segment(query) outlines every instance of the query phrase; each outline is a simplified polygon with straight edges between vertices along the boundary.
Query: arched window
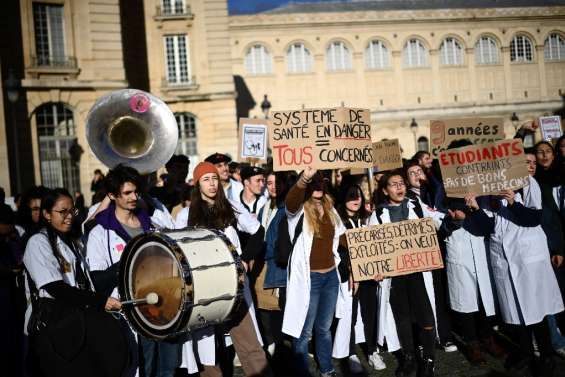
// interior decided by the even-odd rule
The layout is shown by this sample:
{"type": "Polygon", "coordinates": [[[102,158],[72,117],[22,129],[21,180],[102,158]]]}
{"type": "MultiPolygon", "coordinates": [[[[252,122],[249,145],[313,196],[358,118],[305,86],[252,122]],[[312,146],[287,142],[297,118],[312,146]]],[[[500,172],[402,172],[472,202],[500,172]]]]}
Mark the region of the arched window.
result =
{"type": "Polygon", "coordinates": [[[532,44],[530,40],[527,36],[523,35],[516,35],[512,40],[510,46],[511,62],[531,62],[533,59],[533,51],[532,44]]]}
{"type": "Polygon", "coordinates": [[[429,151],[429,143],[428,138],[424,137],[426,136],[420,136],[417,141],[418,151],[429,151]]]}
{"type": "Polygon", "coordinates": [[[61,187],[65,187],[72,193],[75,191],[80,191],[80,175],[78,164],[72,161],[69,151],[76,141],[74,119],[72,110],[62,103],[47,103],[39,106],[35,111],[36,122],[39,145],[39,149],[42,184],[50,188],[61,187]]]}
{"type": "Polygon", "coordinates": [[[272,62],[271,55],[264,45],[256,44],[249,49],[246,54],[245,59],[245,66],[246,70],[249,74],[254,75],[268,74],[272,73],[272,62]]]}
{"type": "Polygon", "coordinates": [[[565,60],[565,41],[563,37],[559,34],[553,33],[545,40],[544,49],[544,57],[546,61],[558,61],[565,60]]]}
{"type": "Polygon", "coordinates": [[[426,48],[420,40],[416,39],[410,39],[406,44],[403,50],[403,58],[404,66],[409,68],[418,67],[424,67],[428,66],[428,52],[426,48]]]}
{"type": "Polygon", "coordinates": [[[475,46],[475,60],[476,64],[495,64],[499,63],[499,50],[496,42],[492,37],[484,36],[480,37],[475,46]]]}
{"type": "Polygon", "coordinates": [[[333,41],[328,47],[326,53],[326,64],[328,71],[337,71],[352,70],[352,62],[351,53],[346,46],[344,42],[338,41],[333,41]]]}
{"type": "Polygon", "coordinates": [[[440,44],[440,49],[441,65],[463,65],[463,50],[459,42],[454,38],[448,37],[440,44]]]}
{"type": "Polygon", "coordinates": [[[196,118],[193,114],[186,112],[175,113],[175,117],[178,125],[179,135],[177,146],[175,153],[178,154],[182,154],[188,156],[191,161],[191,165],[194,165],[195,159],[198,155],[197,144],[197,131],[196,127],[197,123],[196,118]]]}
{"type": "Polygon", "coordinates": [[[289,48],[287,52],[287,64],[289,73],[304,73],[312,71],[312,56],[309,50],[301,43],[293,43],[289,48]]]}
{"type": "Polygon", "coordinates": [[[389,67],[389,57],[388,50],[382,41],[376,40],[372,40],[368,45],[365,51],[365,61],[367,69],[383,69],[389,67]]]}

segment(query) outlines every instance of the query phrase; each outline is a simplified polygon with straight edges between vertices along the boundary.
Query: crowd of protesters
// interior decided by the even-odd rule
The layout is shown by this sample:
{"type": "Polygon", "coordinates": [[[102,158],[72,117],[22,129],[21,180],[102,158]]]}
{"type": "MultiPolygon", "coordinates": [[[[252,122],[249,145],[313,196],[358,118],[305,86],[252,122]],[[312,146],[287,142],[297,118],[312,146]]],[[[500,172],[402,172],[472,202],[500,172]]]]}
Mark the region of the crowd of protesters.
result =
{"type": "MultiPolygon", "coordinates": [[[[419,151],[397,171],[375,172],[371,183],[365,175],[351,175],[348,170],[320,171],[307,167],[300,174],[276,171],[234,162],[227,154],[215,153],[193,168],[193,178],[187,183],[190,161],[186,156],[174,155],[167,164],[162,184],[153,185],[150,176],[142,176],[134,169],[120,164],[105,174],[97,169],[92,184],[92,205],[86,209],[84,195],[59,188],[32,187],[17,197],[16,210],[5,204],[3,192],[0,209],[0,351],[2,375],[13,376],[173,376],[182,372],[204,376],[229,376],[237,363],[248,376],[292,375],[310,376],[316,363],[321,376],[335,376],[335,360],[340,358],[352,374],[362,373],[364,364],[377,371],[394,367],[396,376],[434,376],[438,353],[462,351],[470,363],[479,366],[486,364],[486,354],[499,359],[507,369],[531,369],[536,376],[557,376],[565,373],[556,369],[555,357],[565,357],[565,324],[563,301],[565,285],[565,137],[554,143],[542,141],[525,151],[530,183],[518,191],[505,190],[494,196],[467,195],[463,200],[446,197],[437,163],[427,151],[419,151]],[[223,231],[236,247],[247,272],[246,310],[238,321],[224,329],[234,345],[228,346],[222,337],[193,336],[189,342],[158,341],[134,334],[124,317],[109,314],[121,308],[117,289],[120,254],[131,237],[160,228],[180,228],[195,226],[223,231]],[[426,217],[433,218],[446,268],[395,277],[374,276],[372,280],[356,282],[352,276],[344,230],[426,217]],[[382,356],[387,351],[396,357],[395,365],[386,365],[382,356]],[[500,341],[502,332],[516,347],[500,341]]],[[[449,148],[468,146],[468,140],[457,140],[449,148]]],[[[530,126],[525,126],[516,137],[523,136],[530,126]]]]}

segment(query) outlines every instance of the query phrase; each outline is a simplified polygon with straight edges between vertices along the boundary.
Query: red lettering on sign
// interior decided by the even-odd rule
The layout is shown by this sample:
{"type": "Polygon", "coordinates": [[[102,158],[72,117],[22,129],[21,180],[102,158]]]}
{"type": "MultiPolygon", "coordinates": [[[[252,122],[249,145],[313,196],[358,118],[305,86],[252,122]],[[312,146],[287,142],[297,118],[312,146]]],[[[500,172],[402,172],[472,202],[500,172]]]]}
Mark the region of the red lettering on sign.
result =
{"type": "Polygon", "coordinates": [[[276,145],[272,147],[276,151],[275,155],[280,166],[291,165],[308,165],[313,162],[312,147],[308,146],[297,148],[292,148],[287,144],[283,145],[276,145]]]}

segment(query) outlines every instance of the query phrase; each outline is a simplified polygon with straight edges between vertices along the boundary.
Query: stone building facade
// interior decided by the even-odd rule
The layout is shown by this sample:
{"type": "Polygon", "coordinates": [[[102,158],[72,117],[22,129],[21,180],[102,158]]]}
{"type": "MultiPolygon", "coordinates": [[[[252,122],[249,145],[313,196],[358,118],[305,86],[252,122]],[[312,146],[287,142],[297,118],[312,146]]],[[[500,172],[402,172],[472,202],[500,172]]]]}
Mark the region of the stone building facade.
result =
{"type": "Polygon", "coordinates": [[[501,1],[501,8],[479,9],[472,6],[479,1],[417,2],[372,1],[368,2],[304,4],[296,3],[265,13],[230,17],[231,49],[234,73],[243,76],[254,98],[260,98],[267,94],[273,108],[279,110],[346,105],[369,108],[372,114],[373,139],[399,137],[407,158],[417,147],[425,148],[429,137],[429,120],[450,117],[499,116],[506,120],[506,136],[511,137],[514,131],[511,119],[514,112],[521,121],[554,112],[563,107],[562,96],[565,92],[565,6],[511,6],[525,1],[501,1]],[[443,5],[450,4],[454,9],[438,8],[443,5]],[[410,127],[413,118],[418,127],[410,127]]]}
{"type": "Polygon", "coordinates": [[[13,183],[15,159],[21,162],[20,173],[26,176],[23,182],[65,187],[88,193],[93,169],[105,167],[92,155],[85,138],[85,117],[96,99],[110,91],[130,87],[148,90],[164,100],[176,114],[180,137],[177,152],[189,155],[194,164],[210,153],[218,151],[236,154],[238,116],[265,116],[260,105],[266,94],[273,110],[340,106],[365,107],[371,109],[374,139],[399,137],[407,158],[417,149],[427,149],[429,120],[448,117],[497,116],[505,118],[507,137],[513,134],[512,114],[521,121],[562,110],[565,91],[565,0],[540,1],[500,0],[496,8],[481,8],[482,1],[399,1],[387,0],[350,2],[294,3],[271,11],[248,15],[229,15],[226,0],[20,0],[15,27],[21,32],[12,39],[22,45],[16,52],[6,41],[0,42],[1,74],[5,79],[11,56],[21,53],[22,103],[19,142],[18,158],[14,158],[10,132],[11,116],[4,92],[0,120],[5,126],[8,151],[0,147],[0,170],[8,159],[13,183]],[[76,143],[84,150],[79,163],[73,161],[72,152],[77,152],[76,143]]]}

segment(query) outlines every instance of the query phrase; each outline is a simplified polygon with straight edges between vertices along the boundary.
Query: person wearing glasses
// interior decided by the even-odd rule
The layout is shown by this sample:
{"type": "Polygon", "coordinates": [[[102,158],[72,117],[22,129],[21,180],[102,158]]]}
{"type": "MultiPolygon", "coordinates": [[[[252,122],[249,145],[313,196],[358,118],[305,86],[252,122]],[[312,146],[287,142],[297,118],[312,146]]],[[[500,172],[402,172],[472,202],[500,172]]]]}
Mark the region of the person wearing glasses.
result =
{"type": "Polygon", "coordinates": [[[127,344],[122,332],[120,323],[104,310],[119,310],[121,305],[118,300],[95,290],[84,255],[82,245],[70,233],[73,218],[77,213],[71,196],[66,189],[59,188],[49,191],[43,198],[41,205],[41,230],[29,239],[24,255],[24,264],[30,278],[29,283],[32,296],[32,315],[28,328],[30,339],[30,347],[34,362],[44,376],[108,376],[127,369],[127,344]]]}
{"type": "MultiPolygon", "coordinates": [[[[422,351],[418,367],[418,377],[430,377],[434,375],[436,326],[434,312],[434,297],[432,276],[430,271],[425,271],[384,279],[381,283],[378,328],[378,338],[380,345],[386,337],[387,343],[394,342],[397,336],[403,351],[399,355],[399,364],[395,373],[397,377],[408,376],[412,374],[416,368],[416,349],[414,339],[413,324],[419,329],[419,338],[422,351]],[[396,322],[396,334],[388,327],[391,322],[396,322]]],[[[419,200],[410,200],[407,196],[407,187],[404,172],[400,170],[393,170],[385,173],[379,182],[376,208],[369,220],[369,225],[392,223],[426,217],[433,219],[437,231],[443,223],[445,216],[441,213],[429,210],[426,206],[422,206],[419,200]]]]}

